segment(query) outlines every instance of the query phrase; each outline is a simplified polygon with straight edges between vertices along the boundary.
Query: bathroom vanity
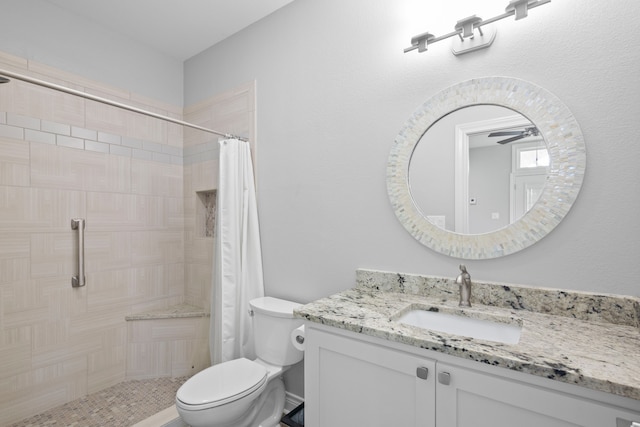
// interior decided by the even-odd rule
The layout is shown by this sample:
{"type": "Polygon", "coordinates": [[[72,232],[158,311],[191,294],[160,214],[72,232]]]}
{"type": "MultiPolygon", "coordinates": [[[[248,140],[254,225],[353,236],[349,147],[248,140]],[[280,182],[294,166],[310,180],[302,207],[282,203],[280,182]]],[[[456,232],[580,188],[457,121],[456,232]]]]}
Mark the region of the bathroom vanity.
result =
{"type": "Polygon", "coordinates": [[[639,299],[635,298],[601,295],[488,283],[474,283],[473,307],[457,308],[457,287],[451,279],[358,270],[357,287],[306,305],[295,313],[306,320],[305,381],[305,422],[309,427],[370,426],[527,426],[627,427],[640,422],[640,332],[638,328],[639,299]],[[431,329],[401,322],[404,314],[418,310],[444,313],[469,319],[515,325],[520,329],[516,342],[503,342],[500,335],[481,339],[431,329]]]}

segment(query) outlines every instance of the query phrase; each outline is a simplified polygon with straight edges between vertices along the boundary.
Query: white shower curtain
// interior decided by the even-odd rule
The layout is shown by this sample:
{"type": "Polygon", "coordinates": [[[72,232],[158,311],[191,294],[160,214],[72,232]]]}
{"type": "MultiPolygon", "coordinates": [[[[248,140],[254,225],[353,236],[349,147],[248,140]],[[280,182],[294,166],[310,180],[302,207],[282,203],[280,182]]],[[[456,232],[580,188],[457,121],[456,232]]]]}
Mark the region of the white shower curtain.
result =
{"type": "Polygon", "coordinates": [[[255,359],[249,302],[253,298],[264,296],[262,260],[253,169],[249,143],[235,139],[220,140],[219,180],[217,194],[217,201],[213,285],[211,308],[210,348],[212,365],[241,357],[255,359]]]}

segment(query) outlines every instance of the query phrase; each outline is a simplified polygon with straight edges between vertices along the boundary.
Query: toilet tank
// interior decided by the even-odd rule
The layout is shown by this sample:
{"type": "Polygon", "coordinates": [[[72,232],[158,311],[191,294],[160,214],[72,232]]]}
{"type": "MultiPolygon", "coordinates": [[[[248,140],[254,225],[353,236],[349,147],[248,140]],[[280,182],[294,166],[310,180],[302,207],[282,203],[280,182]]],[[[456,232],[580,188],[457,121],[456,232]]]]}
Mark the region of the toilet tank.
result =
{"type": "Polygon", "coordinates": [[[303,319],[293,318],[293,310],[302,304],[271,297],[262,297],[249,301],[253,314],[252,318],[255,348],[257,357],[271,364],[278,366],[286,366],[294,364],[302,360],[304,353],[293,346],[291,336],[292,331],[303,324],[303,319]]]}

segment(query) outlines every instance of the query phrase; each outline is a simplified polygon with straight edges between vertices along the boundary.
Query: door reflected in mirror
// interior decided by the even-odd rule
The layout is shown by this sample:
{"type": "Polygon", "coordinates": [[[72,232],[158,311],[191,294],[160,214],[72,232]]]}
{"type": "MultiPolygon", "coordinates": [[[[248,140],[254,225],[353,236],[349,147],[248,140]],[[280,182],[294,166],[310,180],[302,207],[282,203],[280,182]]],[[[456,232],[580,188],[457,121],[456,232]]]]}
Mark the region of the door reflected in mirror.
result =
{"type": "Polygon", "coordinates": [[[550,160],[546,145],[534,124],[520,113],[502,106],[485,104],[465,107],[448,114],[433,123],[417,143],[410,159],[408,177],[412,200],[425,218],[440,228],[460,234],[485,234],[501,229],[516,221],[533,207],[544,189],[550,160]]]}

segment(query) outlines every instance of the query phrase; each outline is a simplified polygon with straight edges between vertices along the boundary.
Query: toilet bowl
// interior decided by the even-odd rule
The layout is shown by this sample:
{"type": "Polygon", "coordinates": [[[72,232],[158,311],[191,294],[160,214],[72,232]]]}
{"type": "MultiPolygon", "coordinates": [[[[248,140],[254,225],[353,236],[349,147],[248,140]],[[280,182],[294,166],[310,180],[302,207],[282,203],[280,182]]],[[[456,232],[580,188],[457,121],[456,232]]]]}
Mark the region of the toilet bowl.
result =
{"type": "Polygon", "coordinates": [[[176,395],[176,408],[183,421],[193,427],[277,427],[285,404],[285,389],[281,376],[289,367],[303,358],[303,352],[293,346],[290,335],[291,331],[302,324],[302,320],[293,318],[293,310],[300,304],[269,297],[264,297],[249,301],[253,314],[254,339],[257,358],[253,360],[241,358],[225,362],[206,369],[195,375],[182,385],[176,395]]]}

